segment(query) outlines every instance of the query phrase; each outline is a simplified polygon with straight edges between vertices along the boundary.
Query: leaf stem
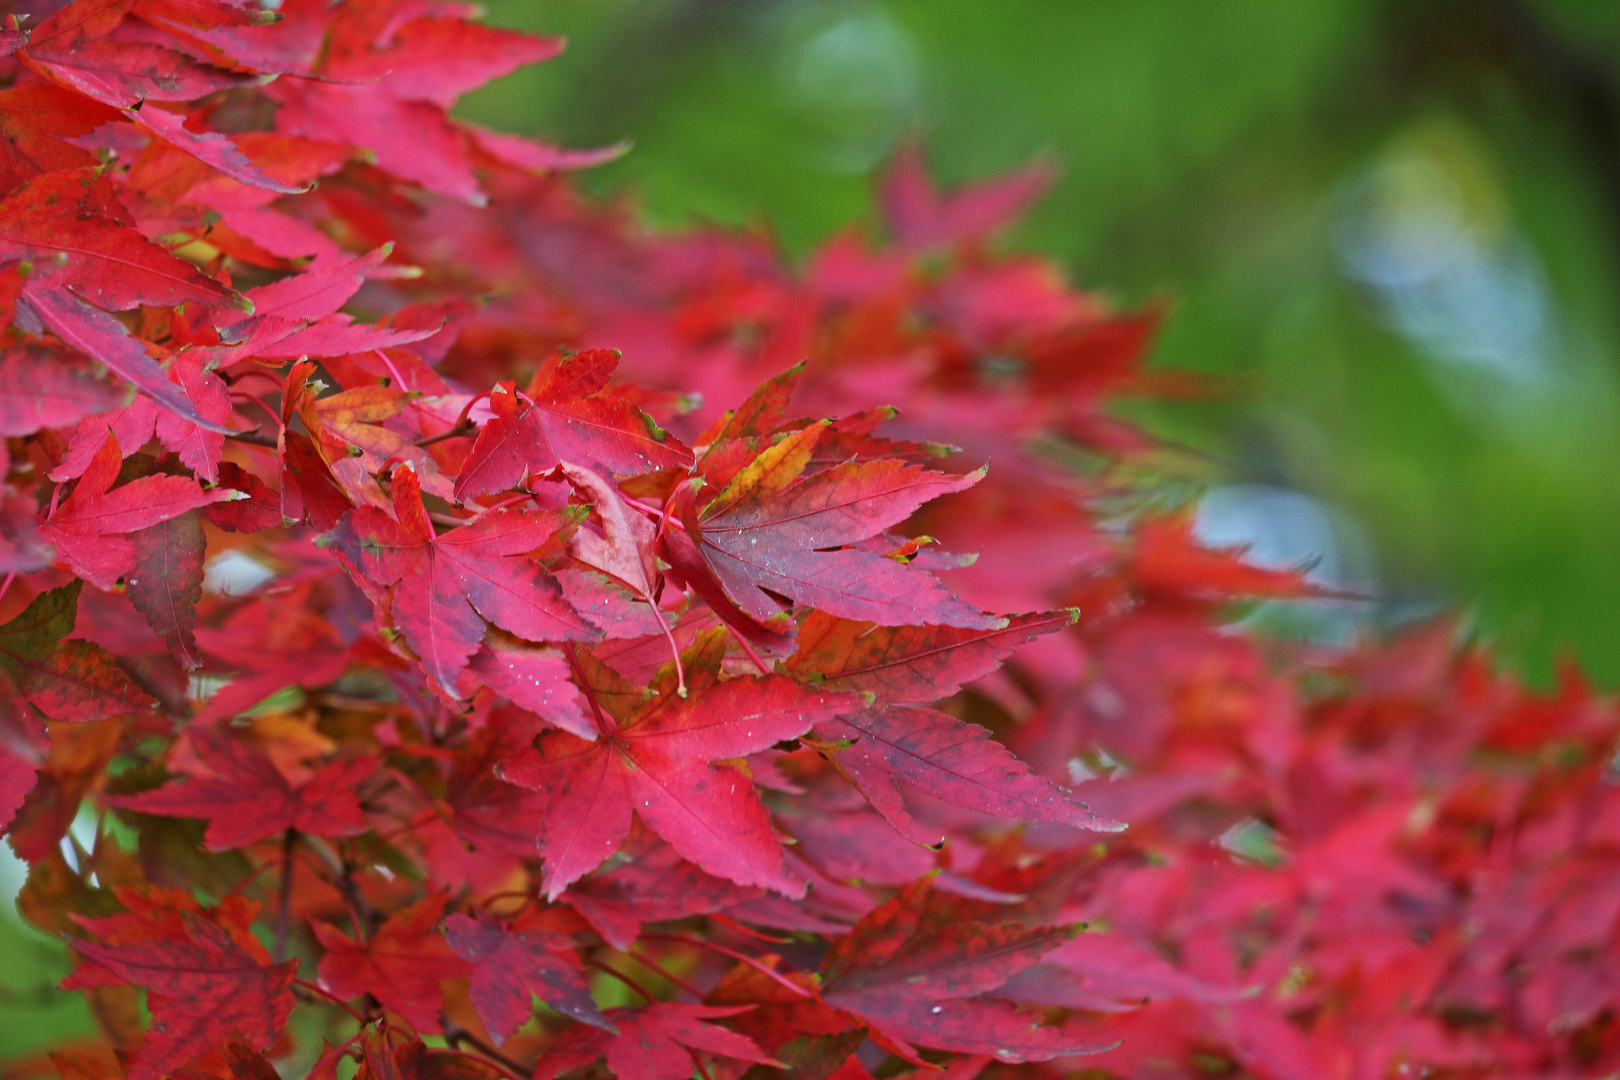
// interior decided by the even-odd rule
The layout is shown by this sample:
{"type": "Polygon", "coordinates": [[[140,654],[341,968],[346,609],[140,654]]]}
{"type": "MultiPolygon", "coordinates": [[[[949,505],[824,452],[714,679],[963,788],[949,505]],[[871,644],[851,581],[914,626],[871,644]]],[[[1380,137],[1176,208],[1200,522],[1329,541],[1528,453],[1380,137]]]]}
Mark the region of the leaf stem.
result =
{"type": "Polygon", "coordinates": [[[358,1022],[363,1025],[367,1023],[366,1017],[342,999],[315,984],[294,977],[292,985],[323,998],[340,1007],[347,1012],[358,1022]]]}
{"type": "Polygon", "coordinates": [[[657,974],[662,978],[693,997],[698,1001],[702,1001],[706,995],[687,982],[665,970],[662,966],[650,958],[629,950],[623,950],[623,954],[630,957],[657,974]]]}
{"type": "Polygon", "coordinates": [[[684,700],[688,695],[680,649],[674,635],[656,601],[650,596],[645,596],[645,600],[649,605],[670,647],[677,677],[677,695],[684,700]]]}
{"type": "Polygon", "coordinates": [[[725,914],[718,912],[712,912],[707,916],[710,920],[735,932],[757,940],[773,944],[785,944],[790,943],[792,939],[771,936],[745,926],[725,914]]]}
{"type": "Polygon", "coordinates": [[[770,670],[759,657],[748,642],[735,628],[727,625],[735,639],[749,658],[763,674],[770,675],[770,670]]]}
{"type": "Polygon", "coordinates": [[[629,977],[607,965],[595,959],[585,960],[587,966],[616,978],[640,995],[650,1004],[658,1000],[648,991],[629,977]]]}
{"type": "Polygon", "coordinates": [[[746,955],[715,943],[676,935],[642,934],[642,940],[658,940],[683,943],[699,947],[706,948],[744,963],[801,997],[811,997],[810,992],[757,960],[746,955]]]}
{"type": "Polygon", "coordinates": [[[468,436],[474,433],[476,429],[469,423],[460,423],[436,435],[427,437],[417,441],[415,445],[420,448],[424,448],[434,444],[454,438],[468,436]]]}

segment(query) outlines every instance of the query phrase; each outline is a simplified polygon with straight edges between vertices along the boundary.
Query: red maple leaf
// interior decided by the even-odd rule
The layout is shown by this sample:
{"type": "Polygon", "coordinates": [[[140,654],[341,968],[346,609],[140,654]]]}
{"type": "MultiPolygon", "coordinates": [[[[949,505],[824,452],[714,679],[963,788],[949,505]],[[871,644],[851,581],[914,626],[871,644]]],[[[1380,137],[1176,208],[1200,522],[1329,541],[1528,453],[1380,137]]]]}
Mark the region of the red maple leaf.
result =
{"type": "Polygon", "coordinates": [[[583,641],[599,635],[568,606],[555,579],[528,555],[548,544],[572,519],[567,513],[498,509],[485,512],[472,522],[438,536],[425,510],[416,473],[406,467],[394,470],[393,517],[374,507],[357,508],[338,529],[335,540],[365,578],[393,587],[390,616],[430,676],[449,692],[455,693],[460,673],[484,637],[487,622],[522,638],[535,641],[583,641]]]}
{"type": "Polygon", "coordinates": [[[839,619],[820,611],[811,611],[798,632],[795,652],[785,663],[786,669],[801,679],[810,679],[831,689],[868,692],[887,703],[927,703],[951,696],[964,685],[990,673],[1019,646],[1074,624],[1078,612],[1068,610],[1007,617],[1003,625],[988,629],[969,629],[945,626],[880,627],[868,622],[839,619]]]}
{"type": "Polygon", "coordinates": [[[188,941],[150,940],[115,946],[69,938],[70,945],[126,982],[149,989],[153,1022],[129,1072],[129,1080],[157,1080],[238,1034],[257,1049],[268,1049],[282,1033],[294,1002],[290,990],[296,971],[296,963],[269,964],[267,955],[253,955],[220,928],[190,912],[179,913],[188,941]]]}
{"type": "Polygon", "coordinates": [[[835,752],[835,760],[878,811],[900,832],[921,845],[937,846],[943,838],[940,830],[917,823],[904,804],[902,783],[951,804],[997,817],[1052,822],[1107,832],[1121,831],[1125,825],[1092,812],[1070,792],[1039,775],[993,739],[986,729],[931,709],[905,706],[881,706],[852,712],[816,724],[816,732],[827,740],[850,742],[835,752]]]}
{"type": "Polygon", "coordinates": [[[354,998],[368,993],[412,1024],[418,1032],[438,1032],[442,1005],[441,980],[466,974],[470,965],[451,953],[436,928],[448,897],[442,893],[431,895],[394,913],[374,932],[357,941],[329,925],[318,920],[310,924],[325,951],[318,968],[320,986],[339,997],[354,998]]]}
{"type": "Polygon", "coordinates": [[[20,344],[0,351],[0,385],[7,386],[7,392],[0,396],[0,436],[30,435],[44,428],[64,427],[90,415],[118,409],[128,403],[128,389],[106,379],[89,363],[37,344],[20,344]]]}
{"type": "Polygon", "coordinates": [[[473,965],[469,995],[480,1020],[499,1045],[504,1045],[532,1015],[531,996],[536,996],[563,1015],[611,1031],[613,1026],[598,1010],[581,973],[581,966],[566,936],[539,930],[509,930],[479,911],[477,918],[455,913],[445,920],[446,941],[453,952],[473,965]]]}
{"type": "Polygon", "coordinates": [[[535,1067],[534,1080],[549,1080],[603,1057],[609,1070],[622,1080],[686,1080],[694,1070],[694,1052],[710,1053],[750,1063],[777,1065],[751,1038],[706,1021],[745,1013],[749,1007],[726,1007],[678,1004],[657,1002],[640,1009],[612,1009],[606,1015],[618,1032],[581,1027],[572,1028],[557,1041],[535,1067]]]}
{"type": "Polygon", "coordinates": [[[193,727],[190,740],[207,772],[140,794],[105,797],[113,805],[150,814],[207,818],[210,822],[204,839],[211,850],[230,850],[293,829],[320,836],[348,836],[365,830],[367,824],[355,789],[376,770],[377,761],[363,756],[326,764],[296,789],[263,751],[226,732],[193,727]]]}
{"type": "Polygon", "coordinates": [[[152,709],[155,700],[134,685],[105,649],[89,641],[67,639],[75,628],[81,581],[73,581],[69,585],[40,594],[18,616],[0,627],[0,668],[21,696],[51,720],[87,722],[143,713],[152,709]]]}
{"type": "Polygon", "coordinates": [[[962,921],[931,925],[927,919],[931,876],[921,879],[869,914],[831,948],[820,970],[819,994],[827,1003],[861,1018],[901,1049],[906,1042],[970,1053],[987,1053],[1009,1063],[1096,1052],[1107,1047],[1066,1025],[1045,1026],[1038,1016],[1003,1000],[979,996],[994,991],[1075,934],[1075,927],[1029,929],[1013,924],[991,925],[962,921]]]}
{"type": "Polygon", "coordinates": [[[120,112],[60,87],[38,83],[16,87],[0,94],[0,190],[10,192],[41,173],[61,173],[97,165],[96,155],[63,139],[87,135],[103,124],[121,119],[120,112]]]}
{"type": "MultiPolygon", "coordinates": [[[[108,180],[98,169],[46,174],[17,189],[0,202],[0,259],[34,258],[45,268],[60,265],[46,274],[48,289],[65,289],[103,310],[128,310],[140,305],[174,305],[188,300],[206,304],[252,307],[247,300],[142,236],[108,180]]],[[[31,297],[44,290],[38,280],[31,280],[25,291],[31,297]]]]}
{"type": "Polygon", "coordinates": [[[159,475],[142,477],[113,489],[123,461],[116,439],[109,430],[102,447],[70,494],[53,507],[40,532],[56,549],[57,555],[80,577],[102,589],[110,589],[136,566],[137,546],[128,535],[172,519],[211,503],[238,499],[237,493],[221,489],[205,492],[193,478],[159,475]]]}
{"type": "MultiPolygon", "coordinates": [[[[732,679],[684,699],[671,693],[616,716],[598,709],[599,736],[593,743],[568,732],[548,732],[500,766],[506,780],[540,791],[548,799],[539,848],[545,860],[545,890],[550,899],[609,857],[629,835],[632,811],[687,859],[712,874],[746,885],[761,885],[789,893],[803,891],[785,865],[766,810],[746,773],[717,761],[738,758],[803,734],[811,724],[859,704],[857,696],[816,693],[780,676],[732,679]]],[[[618,681],[603,670],[593,677],[618,681]]]]}
{"type": "Polygon", "coordinates": [[[920,146],[905,146],[894,158],[883,183],[879,199],[890,231],[902,247],[915,250],[978,240],[1010,224],[1051,186],[1055,171],[1047,164],[1038,162],[1014,173],[942,196],[933,186],[920,146]]]}
{"type": "Polygon", "coordinates": [[[924,622],[979,628],[998,627],[1002,622],[953,597],[933,576],[854,545],[879,535],[931,499],[971,487],[984,475],[951,476],[894,460],[851,462],[805,476],[812,452],[827,425],[819,422],[787,436],[745,466],[716,497],[699,507],[699,481],[690,481],[677,490],[671,509],[685,527],[664,532],[663,554],[687,583],[722,611],[733,604],[762,625],[783,619],[781,596],[834,615],[892,626],[924,622]]]}
{"type": "Polygon", "coordinates": [[[203,593],[205,540],[201,516],[194,510],[133,533],[130,537],[135,549],[135,561],[127,580],[127,591],[131,601],[186,670],[199,667],[202,660],[195,641],[196,607],[203,593]]]}
{"type": "Polygon", "coordinates": [[[1296,597],[1309,595],[1318,590],[1307,579],[1306,569],[1269,569],[1246,561],[1243,549],[1216,549],[1202,546],[1195,537],[1192,517],[1183,515],[1151,519],[1140,525],[1132,568],[1133,575],[1145,593],[1214,601],[1251,597],[1296,597]]]}
{"type": "Polygon", "coordinates": [[[604,391],[619,359],[616,351],[598,349],[548,361],[521,396],[512,383],[498,384],[488,397],[493,416],[482,428],[456,482],[456,497],[463,499],[516,487],[525,476],[545,474],[563,461],[611,476],[689,468],[693,461],[692,453],[627,400],[604,391]]]}

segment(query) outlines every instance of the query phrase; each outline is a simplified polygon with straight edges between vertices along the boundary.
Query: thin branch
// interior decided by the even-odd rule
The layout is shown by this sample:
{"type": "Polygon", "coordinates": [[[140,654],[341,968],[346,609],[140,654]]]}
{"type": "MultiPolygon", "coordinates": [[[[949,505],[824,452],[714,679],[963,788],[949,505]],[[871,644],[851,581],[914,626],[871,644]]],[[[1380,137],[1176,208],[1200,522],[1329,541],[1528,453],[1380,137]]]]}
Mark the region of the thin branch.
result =
{"type": "Polygon", "coordinates": [[[289,827],[284,833],[282,849],[281,874],[278,901],[278,910],[272,954],[273,961],[279,962],[284,959],[289,931],[292,893],[298,832],[296,828],[289,827]]]}
{"type": "Polygon", "coordinates": [[[452,1050],[466,1057],[495,1067],[512,1080],[524,1080],[522,1075],[526,1070],[516,1062],[482,1041],[469,1031],[452,1021],[447,1021],[444,1026],[444,1037],[452,1050]],[[458,1049],[462,1042],[477,1049],[482,1057],[468,1054],[458,1049]]]}
{"type": "Polygon", "coordinates": [[[256,430],[249,432],[232,432],[226,433],[225,437],[244,444],[272,448],[278,448],[278,440],[259,435],[256,430]]]}

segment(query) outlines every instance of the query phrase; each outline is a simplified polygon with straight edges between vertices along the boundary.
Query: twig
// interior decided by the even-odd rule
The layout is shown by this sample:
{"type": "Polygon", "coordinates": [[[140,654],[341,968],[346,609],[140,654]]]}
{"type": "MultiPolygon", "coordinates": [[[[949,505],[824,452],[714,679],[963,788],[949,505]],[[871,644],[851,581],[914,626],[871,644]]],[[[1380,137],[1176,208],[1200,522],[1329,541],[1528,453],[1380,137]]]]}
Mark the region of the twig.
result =
{"type": "Polygon", "coordinates": [[[447,1021],[444,1026],[444,1036],[452,1051],[459,1053],[474,1060],[483,1060],[483,1058],[465,1053],[459,1050],[459,1044],[465,1043],[477,1049],[483,1057],[490,1059],[482,1063],[495,1066],[505,1075],[514,1080],[524,1080],[520,1074],[524,1072],[522,1066],[478,1038],[469,1031],[452,1021],[447,1021]]]}
{"type": "Polygon", "coordinates": [[[246,444],[270,448],[278,448],[278,440],[259,435],[256,430],[251,432],[232,432],[226,433],[225,437],[232,440],[246,444]]]}
{"type": "Polygon", "coordinates": [[[279,962],[284,959],[289,931],[291,901],[298,830],[290,826],[284,833],[281,864],[282,868],[278,901],[278,911],[272,955],[274,961],[279,962]]]}

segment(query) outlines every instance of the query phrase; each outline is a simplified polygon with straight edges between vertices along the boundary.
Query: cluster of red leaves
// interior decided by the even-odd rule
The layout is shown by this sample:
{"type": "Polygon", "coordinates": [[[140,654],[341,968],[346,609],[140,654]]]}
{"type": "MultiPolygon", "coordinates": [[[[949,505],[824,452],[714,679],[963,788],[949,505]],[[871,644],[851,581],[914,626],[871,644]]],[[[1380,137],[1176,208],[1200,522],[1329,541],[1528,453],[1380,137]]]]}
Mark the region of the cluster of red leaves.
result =
{"type": "Polygon", "coordinates": [[[0,466],[0,823],[30,870],[18,911],[68,942],[103,1038],[18,1067],[78,1080],[274,1080],[279,1075],[376,1080],[862,1078],[934,1072],[1297,1078],[1607,1076],[1619,1066],[1620,793],[1608,773],[1620,718],[1573,679],[1551,697],[1524,693],[1438,626],[1386,647],[1332,656],[1257,642],[1219,627],[1232,601],[1306,593],[1305,579],[1198,546],[1186,518],[1133,512],[1131,472],[1154,444],[1106,411],[1118,394],[1175,390],[1137,368],[1154,317],[1114,315],[1035,259],[994,255],[984,241],[1043,187],[1039,171],[941,198],[907,157],[883,187],[888,246],[848,233],[793,271],[754,235],[644,236],[622,208],[583,202],[555,172],[600,159],[474,128],[445,114],[461,93],[559,47],[475,23],[465,5],[417,0],[286,0],[272,11],[238,0],[50,0],[18,4],[0,36],[0,319],[0,466]]]}

